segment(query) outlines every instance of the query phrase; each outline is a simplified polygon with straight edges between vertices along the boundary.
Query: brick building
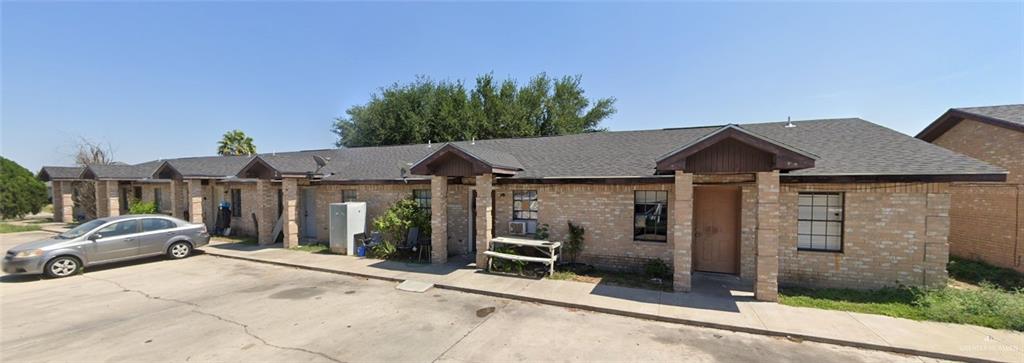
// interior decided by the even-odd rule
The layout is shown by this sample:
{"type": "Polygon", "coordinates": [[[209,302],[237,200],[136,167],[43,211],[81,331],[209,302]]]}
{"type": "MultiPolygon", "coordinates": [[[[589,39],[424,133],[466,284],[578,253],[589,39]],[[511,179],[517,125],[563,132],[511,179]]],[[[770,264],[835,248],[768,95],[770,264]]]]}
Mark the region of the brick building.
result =
{"type": "Polygon", "coordinates": [[[601,132],[561,136],[307,151],[239,157],[212,157],[159,160],[132,166],[89,167],[72,176],[63,169],[44,167],[39,176],[54,182],[56,192],[74,179],[97,182],[98,205],[105,206],[102,215],[115,214],[134,192],[141,200],[159,200],[164,211],[200,223],[211,223],[210,216],[220,200],[230,200],[240,215],[231,222],[238,232],[256,236],[263,245],[281,239],[288,248],[305,240],[322,241],[328,238],[327,211],[329,202],[366,201],[369,221],[401,198],[414,198],[432,214],[432,261],[438,263],[457,255],[475,256],[480,267],[492,236],[510,235],[512,221],[528,235],[541,225],[550,225],[550,239],[565,239],[568,221],[586,227],[586,244],[579,259],[606,269],[637,269],[649,260],[660,259],[673,268],[675,289],[689,291],[694,272],[733,274],[753,285],[758,299],[776,300],[778,284],[862,288],[902,285],[944,285],[948,250],[950,182],[1005,181],[1005,170],[860,119],[833,119],[635,131],[601,132]],[[272,237],[273,226],[279,219],[284,233],[272,237]]]}
{"type": "Polygon", "coordinates": [[[946,148],[1007,169],[1009,173],[1005,182],[964,182],[951,184],[952,205],[950,213],[951,227],[949,235],[950,251],[953,255],[971,259],[980,259],[996,265],[1024,272],[1024,105],[995,106],[950,109],[917,135],[918,138],[946,148]]]}

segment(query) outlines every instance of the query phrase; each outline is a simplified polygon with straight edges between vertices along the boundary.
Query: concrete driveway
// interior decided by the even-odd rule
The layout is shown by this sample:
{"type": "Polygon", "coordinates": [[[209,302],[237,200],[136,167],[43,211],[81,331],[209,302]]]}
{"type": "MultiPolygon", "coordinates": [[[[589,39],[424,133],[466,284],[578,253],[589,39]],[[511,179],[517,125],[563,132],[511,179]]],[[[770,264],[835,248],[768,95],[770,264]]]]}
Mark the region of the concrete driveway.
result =
{"type": "MultiPolygon", "coordinates": [[[[867,362],[922,361],[915,357],[628,318],[435,289],[422,293],[396,291],[392,283],[200,255],[179,261],[152,260],[90,269],[86,274],[64,279],[4,276],[0,280],[0,362],[73,361],[92,362],[111,361],[527,361],[862,361],[867,362]]],[[[3,236],[5,248],[11,235],[3,236]]]]}

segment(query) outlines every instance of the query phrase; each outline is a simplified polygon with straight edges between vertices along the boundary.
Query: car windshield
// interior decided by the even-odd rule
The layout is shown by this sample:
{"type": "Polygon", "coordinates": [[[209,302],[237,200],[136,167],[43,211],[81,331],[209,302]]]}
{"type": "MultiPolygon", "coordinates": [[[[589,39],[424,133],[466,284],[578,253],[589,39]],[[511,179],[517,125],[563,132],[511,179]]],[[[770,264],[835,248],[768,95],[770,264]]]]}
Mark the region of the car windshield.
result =
{"type": "Polygon", "coordinates": [[[66,239],[71,239],[79,237],[100,226],[106,222],[99,220],[93,220],[84,223],[78,226],[58,235],[58,237],[66,239]]]}

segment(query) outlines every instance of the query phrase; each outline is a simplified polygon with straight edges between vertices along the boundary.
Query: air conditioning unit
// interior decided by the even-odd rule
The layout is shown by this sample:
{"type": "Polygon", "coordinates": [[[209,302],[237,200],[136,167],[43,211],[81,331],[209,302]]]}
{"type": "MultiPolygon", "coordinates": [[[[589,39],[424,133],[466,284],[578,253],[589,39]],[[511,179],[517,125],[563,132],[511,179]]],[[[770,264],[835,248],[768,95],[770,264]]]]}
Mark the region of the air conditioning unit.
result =
{"type": "Polygon", "coordinates": [[[520,221],[514,221],[509,223],[509,233],[513,235],[525,235],[527,227],[526,222],[520,221]]]}

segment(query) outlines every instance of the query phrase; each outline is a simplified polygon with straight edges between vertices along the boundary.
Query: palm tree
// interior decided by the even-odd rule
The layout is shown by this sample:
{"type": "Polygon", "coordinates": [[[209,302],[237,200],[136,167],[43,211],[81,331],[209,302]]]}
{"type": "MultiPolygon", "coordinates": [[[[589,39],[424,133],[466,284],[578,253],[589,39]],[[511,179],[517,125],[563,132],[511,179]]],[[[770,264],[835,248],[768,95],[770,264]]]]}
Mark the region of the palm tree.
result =
{"type": "Polygon", "coordinates": [[[240,130],[235,129],[224,134],[222,139],[219,143],[218,150],[218,155],[252,155],[256,153],[256,148],[253,142],[253,139],[240,130]]]}

